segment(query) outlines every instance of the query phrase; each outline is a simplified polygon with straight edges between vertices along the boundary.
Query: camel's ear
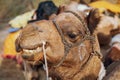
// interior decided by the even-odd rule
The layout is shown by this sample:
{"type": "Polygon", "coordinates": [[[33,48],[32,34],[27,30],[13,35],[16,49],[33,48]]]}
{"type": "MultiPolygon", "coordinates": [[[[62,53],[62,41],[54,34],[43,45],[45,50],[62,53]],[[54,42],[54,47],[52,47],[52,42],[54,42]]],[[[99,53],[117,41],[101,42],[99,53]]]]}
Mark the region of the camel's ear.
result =
{"type": "Polygon", "coordinates": [[[91,9],[91,10],[88,16],[87,15],[87,19],[88,27],[91,33],[92,34],[100,21],[100,17],[101,19],[100,14],[98,9],[91,9]]]}

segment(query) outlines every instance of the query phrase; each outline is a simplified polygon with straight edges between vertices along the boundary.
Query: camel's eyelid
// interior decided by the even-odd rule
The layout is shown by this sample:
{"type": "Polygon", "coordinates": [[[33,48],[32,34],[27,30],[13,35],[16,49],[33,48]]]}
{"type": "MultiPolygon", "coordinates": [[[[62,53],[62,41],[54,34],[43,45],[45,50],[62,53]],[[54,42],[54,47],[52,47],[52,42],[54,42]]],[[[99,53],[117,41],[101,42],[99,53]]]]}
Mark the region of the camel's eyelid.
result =
{"type": "Polygon", "coordinates": [[[71,38],[76,38],[77,35],[73,33],[68,33],[68,36],[71,38]]]}

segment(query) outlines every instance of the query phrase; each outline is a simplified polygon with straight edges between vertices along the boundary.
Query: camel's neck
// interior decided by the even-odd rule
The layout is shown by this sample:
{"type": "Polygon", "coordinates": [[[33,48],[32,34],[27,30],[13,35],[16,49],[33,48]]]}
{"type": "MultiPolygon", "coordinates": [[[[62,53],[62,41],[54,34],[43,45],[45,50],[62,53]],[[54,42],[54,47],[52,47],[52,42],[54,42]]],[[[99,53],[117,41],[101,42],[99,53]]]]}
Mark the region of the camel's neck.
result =
{"type": "MultiPolygon", "coordinates": [[[[53,69],[54,70],[49,70],[53,72],[53,75],[55,72],[55,75],[60,76],[58,77],[62,79],[60,80],[80,80],[85,78],[85,80],[96,80],[96,79],[98,76],[101,65],[100,66],[101,62],[99,58],[97,57],[99,56],[94,56],[90,58],[91,53],[93,52],[92,47],[92,46],[89,40],[85,40],[87,41],[84,41],[84,43],[78,46],[71,49],[64,62],[60,66],[53,69]],[[91,79],[88,79],[89,78],[91,79]]],[[[98,43],[97,40],[94,41],[96,41],[94,46],[97,46],[94,48],[96,49],[94,50],[99,52],[99,45],[96,44],[98,43]]]]}
{"type": "Polygon", "coordinates": [[[91,51],[92,51],[90,47],[89,46],[91,46],[87,44],[88,42],[85,43],[88,45],[88,46],[85,46],[85,44],[82,44],[76,47],[72,48],[70,52],[67,56],[65,60],[60,66],[53,69],[53,67],[51,71],[50,69],[50,73],[52,70],[53,73],[52,74],[56,73],[54,74],[60,77],[64,79],[61,80],[71,80],[75,75],[79,74],[81,70],[83,70],[86,65],[91,61],[90,59],[91,51]]]}
{"type": "Polygon", "coordinates": [[[70,64],[63,64],[60,66],[59,67],[50,69],[51,74],[49,75],[52,76],[54,78],[55,77],[60,79],[61,80],[82,80],[80,79],[89,80],[96,80],[98,76],[100,68],[100,59],[96,56],[94,56],[90,59],[89,60],[84,66],[83,68],[82,65],[83,65],[81,62],[81,65],[77,64],[76,65],[71,63],[72,64],[68,63],[70,64]]]}

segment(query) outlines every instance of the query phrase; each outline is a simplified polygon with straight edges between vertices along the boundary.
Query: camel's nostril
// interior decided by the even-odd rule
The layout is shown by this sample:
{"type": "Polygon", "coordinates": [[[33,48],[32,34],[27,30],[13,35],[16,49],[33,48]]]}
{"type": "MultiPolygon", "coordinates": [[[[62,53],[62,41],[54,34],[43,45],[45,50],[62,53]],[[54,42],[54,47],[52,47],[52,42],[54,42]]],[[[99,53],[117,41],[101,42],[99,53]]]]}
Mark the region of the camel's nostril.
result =
{"type": "Polygon", "coordinates": [[[15,45],[16,47],[16,51],[19,52],[23,49],[19,46],[21,45],[15,45]]]}
{"type": "Polygon", "coordinates": [[[20,47],[20,39],[18,37],[15,42],[15,48],[17,52],[19,52],[23,49],[20,47]]]}

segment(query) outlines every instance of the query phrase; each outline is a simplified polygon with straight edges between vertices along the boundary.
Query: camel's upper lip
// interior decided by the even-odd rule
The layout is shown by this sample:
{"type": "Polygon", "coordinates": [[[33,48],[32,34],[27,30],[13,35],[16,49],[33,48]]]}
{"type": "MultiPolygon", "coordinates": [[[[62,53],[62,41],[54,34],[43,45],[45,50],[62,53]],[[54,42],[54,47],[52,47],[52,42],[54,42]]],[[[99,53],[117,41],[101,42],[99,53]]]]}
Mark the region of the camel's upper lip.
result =
{"type": "MultiPolygon", "coordinates": [[[[30,51],[34,51],[38,50],[39,52],[40,48],[41,50],[43,46],[42,41],[40,43],[36,44],[32,44],[32,45],[28,43],[29,44],[24,44],[26,43],[22,44],[24,43],[20,44],[20,46],[22,49],[23,50],[27,51],[28,53],[28,49],[30,51]]],[[[46,43],[45,48],[48,48],[46,47],[50,44],[46,43]]]]}
{"type": "Polygon", "coordinates": [[[20,44],[21,48],[25,50],[35,50],[40,47],[42,47],[42,44],[31,45],[27,44],[28,45],[20,44]]]}

